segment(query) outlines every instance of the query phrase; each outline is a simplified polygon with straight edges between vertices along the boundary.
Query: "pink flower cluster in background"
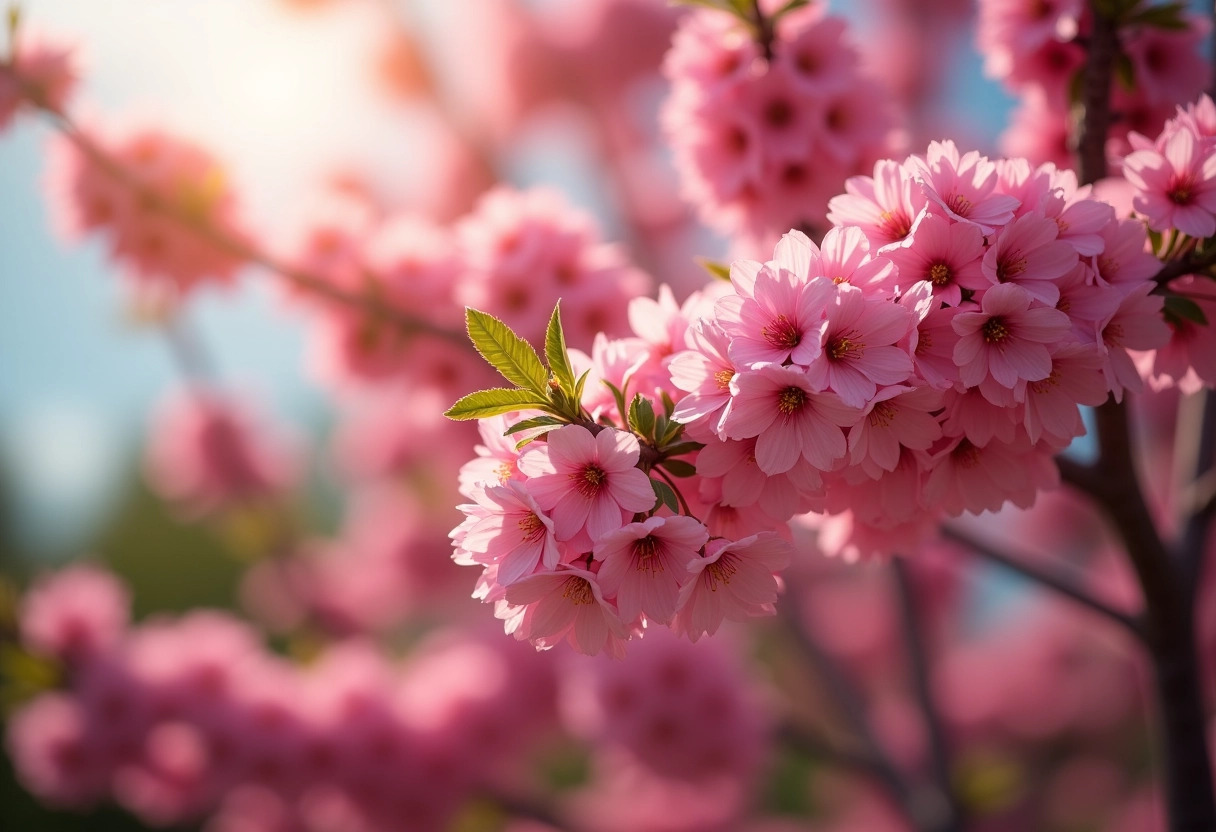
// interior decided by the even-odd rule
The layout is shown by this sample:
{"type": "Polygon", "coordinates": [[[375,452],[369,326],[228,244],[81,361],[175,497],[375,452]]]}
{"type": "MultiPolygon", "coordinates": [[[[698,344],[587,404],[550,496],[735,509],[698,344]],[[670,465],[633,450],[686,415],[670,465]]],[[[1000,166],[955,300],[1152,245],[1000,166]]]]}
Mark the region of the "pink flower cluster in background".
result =
{"type": "Polygon", "coordinates": [[[753,32],[734,16],[702,9],[682,20],[664,65],[673,87],[662,114],[665,133],[673,149],[685,199],[698,207],[703,220],[721,230],[751,238],[762,249],[788,228],[823,225],[827,200],[838,192],[846,176],[866,170],[874,161],[890,152],[894,118],[884,105],[887,96],[879,84],[862,73],[856,51],[848,41],[843,19],[826,14],[824,4],[811,4],[781,15],[776,21],[770,57],[766,57],[753,32]]]}

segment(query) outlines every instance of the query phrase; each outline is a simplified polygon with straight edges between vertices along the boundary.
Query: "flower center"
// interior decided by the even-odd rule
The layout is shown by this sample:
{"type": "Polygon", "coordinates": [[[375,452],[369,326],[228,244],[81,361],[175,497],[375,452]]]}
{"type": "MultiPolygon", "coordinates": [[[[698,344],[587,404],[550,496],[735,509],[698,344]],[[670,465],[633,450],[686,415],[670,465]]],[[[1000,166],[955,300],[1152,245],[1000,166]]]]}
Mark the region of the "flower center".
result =
{"type": "Polygon", "coordinates": [[[930,282],[935,286],[943,286],[950,282],[951,276],[951,272],[950,267],[945,263],[939,262],[933,264],[929,270],[928,275],[930,282]]]}
{"type": "Polygon", "coordinates": [[[996,268],[996,274],[999,282],[1004,283],[1016,276],[1025,272],[1027,264],[1027,258],[1023,255],[1019,260],[1012,257],[999,259],[996,268]]]}
{"type": "Polygon", "coordinates": [[[910,231],[910,220],[901,212],[884,211],[880,216],[882,222],[881,229],[893,240],[901,239],[906,237],[910,231]]]}
{"type": "Polygon", "coordinates": [[[734,371],[731,369],[723,369],[714,374],[714,379],[719,390],[729,390],[730,382],[734,376],[734,371]]]}
{"type": "Polygon", "coordinates": [[[952,453],[952,458],[957,466],[966,469],[974,468],[979,462],[980,450],[976,447],[967,439],[963,439],[952,453]]]}
{"type": "Polygon", "coordinates": [[[780,315],[768,325],[762,328],[761,334],[770,345],[778,349],[792,349],[800,343],[801,335],[796,326],[784,315],[780,315]]]}
{"type": "Polygon", "coordinates": [[[518,526],[525,539],[530,542],[539,539],[543,534],[545,529],[544,524],[540,518],[534,513],[530,513],[518,521],[518,526]]]}
{"type": "Polygon", "coordinates": [[[805,404],[807,400],[806,392],[802,388],[795,386],[791,386],[782,390],[778,396],[777,407],[779,412],[783,415],[788,416],[800,410],[805,404]]]}
{"type": "Polygon", "coordinates": [[[984,341],[991,344],[999,344],[1006,340],[1010,335],[1010,330],[1001,317],[993,317],[984,323],[982,330],[984,341]]]}
{"type": "Polygon", "coordinates": [[[884,401],[875,405],[868,417],[868,422],[871,427],[878,428],[883,428],[888,427],[898,412],[898,408],[884,401]]]}
{"type": "Polygon", "coordinates": [[[947,207],[957,215],[962,217],[966,217],[972,209],[972,202],[965,196],[961,194],[954,194],[947,202],[947,207]]]}
{"type": "Polygon", "coordinates": [[[575,606],[588,605],[594,603],[594,596],[590,583],[585,579],[578,576],[571,576],[565,580],[562,586],[562,597],[569,600],[575,606]]]}
{"type": "Polygon", "coordinates": [[[864,345],[856,342],[847,337],[839,337],[830,342],[825,351],[829,359],[834,360],[842,360],[854,357],[860,357],[861,352],[863,351],[864,345]]]}
{"type": "Polygon", "coordinates": [[[663,560],[657,556],[661,546],[660,541],[651,534],[636,541],[633,546],[633,552],[637,570],[651,575],[664,572],[663,560]]]}
{"type": "Polygon", "coordinates": [[[1193,200],[1194,194],[1193,190],[1194,182],[1192,177],[1188,176],[1178,178],[1167,192],[1167,196],[1175,205],[1186,206],[1191,204],[1193,200]]]}
{"type": "Polygon", "coordinates": [[[1036,382],[1032,382],[1028,385],[1031,391],[1036,394],[1042,394],[1050,391],[1052,387],[1057,387],[1060,382],[1060,374],[1058,370],[1053,369],[1047,378],[1036,382]]]}
{"type": "Polygon", "coordinates": [[[580,471],[571,474],[570,479],[574,481],[574,486],[581,495],[588,498],[592,498],[598,495],[603,488],[607,480],[607,473],[595,463],[584,466],[580,471]]]}
{"type": "Polygon", "coordinates": [[[716,592],[719,584],[727,585],[730,579],[738,570],[735,557],[729,553],[725,553],[718,561],[707,566],[704,571],[709,590],[716,592]]]}

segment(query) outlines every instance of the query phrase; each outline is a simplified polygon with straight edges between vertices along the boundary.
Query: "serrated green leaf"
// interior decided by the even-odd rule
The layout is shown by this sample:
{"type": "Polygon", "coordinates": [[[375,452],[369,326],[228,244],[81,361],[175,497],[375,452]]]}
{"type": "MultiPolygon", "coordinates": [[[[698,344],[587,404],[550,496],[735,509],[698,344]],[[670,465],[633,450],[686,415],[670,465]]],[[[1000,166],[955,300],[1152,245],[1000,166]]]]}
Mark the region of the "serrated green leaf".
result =
{"type": "Polygon", "coordinates": [[[666,390],[660,390],[660,394],[663,406],[665,416],[670,419],[674,411],[676,404],[666,390]]]}
{"type": "Polygon", "coordinates": [[[1208,325],[1208,320],[1202,308],[1192,299],[1176,295],[1170,295],[1165,298],[1164,309],[1167,318],[1171,317],[1177,320],[1184,320],[1204,326],[1208,325]]]}
{"type": "Polygon", "coordinates": [[[565,337],[560,318],[560,299],[554,308],[546,330],[545,349],[545,354],[548,365],[558,382],[562,390],[574,399],[576,385],[573,368],[570,363],[565,337]]]}
{"type": "Polygon", "coordinates": [[[453,420],[465,420],[485,418],[517,410],[536,409],[548,409],[549,403],[542,400],[532,391],[508,388],[493,388],[468,394],[460,399],[445,412],[446,417],[453,420]]]}
{"type": "Polygon", "coordinates": [[[661,505],[667,506],[672,512],[679,513],[679,504],[678,499],[673,489],[666,483],[652,478],[650,481],[653,490],[656,496],[656,504],[652,511],[656,510],[661,505]]]}
{"type": "Polygon", "coordinates": [[[705,447],[703,443],[688,441],[664,448],[664,452],[672,456],[677,456],[699,450],[705,447]]]}
{"type": "Polygon", "coordinates": [[[726,264],[706,258],[697,258],[696,262],[704,268],[714,278],[728,282],[730,282],[730,267],[726,264]]]}
{"type": "Polygon", "coordinates": [[[503,435],[508,436],[522,431],[544,426],[557,426],[566,424],[557,418],[552,416],[538,416],[523,420],[508,427],[503,435]]]}
{"type": "Polygon", "coordinates": [[[679,477],[689,477],[696,474],[696,470],[695,466],[685,460],[675,459],[665,459],[660,464],[664,469],[674,476],[679,477]]]}
{"type": "Polygon", "coordinates": [[[653,407],[649,400],[640,394],[636,394],[629,406],[628,417],[629,426],[636,434],[649,439],[654,439],[655,417],[653,407]]]}
{"type": "Polygon", "coordinates": [[[466,323],[469,336],[475,347],[485,360],[509,381],[520,387],[534,392],[544,399],[548,399],[548,373],[533,347],[521,338],[502,321],[492,316],[469,307],[466,311],[466,323]]]}
{"type": "Polygon", "coordinates": [[[581,403],[587,380],[590,374],[590,370],[586,370],[579,378],[575,386],[575,398],[576,402],[581,403]]]}
{"type": "Polygon", "coordinates": [[[613,384],[606,380],[602,380],[602,383],[609,388],[612,393],[619,413],[627,417],[628,411],[624,391],[618,388],[613,384]]]}

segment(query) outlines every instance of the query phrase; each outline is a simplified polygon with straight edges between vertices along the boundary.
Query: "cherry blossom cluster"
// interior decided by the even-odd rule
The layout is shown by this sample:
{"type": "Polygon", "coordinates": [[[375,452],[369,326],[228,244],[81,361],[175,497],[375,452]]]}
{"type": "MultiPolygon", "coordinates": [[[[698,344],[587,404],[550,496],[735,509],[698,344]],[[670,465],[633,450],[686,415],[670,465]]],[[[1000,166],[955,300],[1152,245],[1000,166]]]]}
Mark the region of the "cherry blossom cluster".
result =
{"type": "Polygon", "coordinates": [[[67,688],[41,694],[17,710],[8,726],[8,750],[24,785],[47,803],[80,808],[110,797],[153,826],[175,825],[219,812],[212,829],[317,828],[383,830],[442,828],[470,795],[486,791],[505,769],[502,764],[554,731],[556,684],[552,666],[500,639],[445,636],[419,648],[402,670],[395,667],[370,643],[354,641],[332,647],[303,669],[266,651],[255,630],[224,612],[194,611],[178,619],[153,619],[132,628],[128,621],[127,592],[107,571],[78,565],[41,581],[23,599],[21,624],[26,645],[34,654],[56,660],[66,673],[67,688]],[[276,812],[283,817],[277,826],[264,821],[276,812]]]}
{"type": "Polygon", "coordinates": [[[769,262],[737,260],[730,269],[730,293],[697,295],[680,308],[669,297],[630,318],[651,318],[646,337],[598,341],[592,355],[566,359],[556,311],[546,338],[547,369],[527,344],[490,317],[470,311],[469,332],[482,354],[518,388],[470,394],[448,412],[458,419],[485,416],[479,458],[461,476],[467,518],[453,533],[457,562],[484,568],[476,596],[495,604],[509,631],[544,648],[564,639],[585,652],[613,651],[648,623],[661,623],[694,637],[714,630],[721,619],[765,612],[775,597],[770,573],[780,566],[776,545],[741,535],[770,534],[796,516],[815,511],[823,549],[853,557],[912,550],[947,516],[1029,505],[1059,478],[1052,457],[1085,431],[1080,410],[1142,386],[1131,352],[1164,348],[1171,338],[1154,278],[1162,264],[1147,248],[1146,227],[1090,196],[1070,171],[960,152],[951,142],[934,142],[925,154],[878,162],[872,176],[853,178],[829,206],[834,227],[818,246],[797,230],[784,235],[769,262]],[[664,505],[671,473],[685,478],[664,505]]]}
{"type": "Polygon", "coordinates": [[[161,300],[172,301],[204,282],[231,283],[247,258],[198,232],[190,223],[219,231],[239,245],[248,239],[239,216],[236,194],[219,159],[195,142],[159,128],[131,125],[121,130],[83,129],[71,135],[55,137],[49,151],[48,186],[59,228],[66,237],[76,240],[94,231],[105,235],[112,257],[142,290],[161,300]]]}
{"type": "Polygon", "coordinates": [[[940,516],[1027,505],[1058,477],[1051,457],[1084,431],[1079,409],[1142,384],[1128,350],[1155,350],[1170,339],[1152,279],[1161,264],[1146,249],[1146,229],[1136,220],[1118,220],[1112,206],[1092,199],[1069,172],[1016,160],[994,161],[942,141],[900,163],[881,161],[871,177],[856,177],[830,205],[834,227],[819,246],[795,231],[784,237],[770,262],[739,261],[730,270],[734,294],[718,302],[713,315],[695,325],[699,343],[670,360],[674,384],[690,394],[674,411],[693,437],[708,443],[697,463],[729,454],[732,465],[754,465],[756,485],[731,499],[758,501],[761,485],[789,495],[784,503],[762,500],[762,510],[787,509],[776,521],[813,509],[839,515],[823,528],[827,549],[856,555],[912,548],[940,516]]]}
{"type": "Polygon", "coordinates": [[[826,201],[840,189],[846,176],[861,172],[891,150],[889,135],[895,120],[882,104],[888,97],[877,83],[862,73],[855,48],[846,39],[846,22],[825,12],[825,4],[816,3],[762,17],[761,25],[722,11],[703,9],[686,16],[676,33],[664,67],[673,87],[662,114],[666,136],[673,149],[685,198],[699,209],[702,219],[725,232],[747,235],[768,245],[784,230],[809,224],[823,226],[826,201]]]}
{"type": "Polygon", "coordinates": [[[298,448],[277,429],[270,428],[242,402],[224,393],[200,387],[176,392],[165,400],[151,423],[145,469],[150,483],[160,495],[190,515],[200,516],[230,506],[252,503],[280,495],[294,483],[299,473],[298,448]]]}
{"type": "MultiPolygon", "coordinates": [[[[1135,150],[1124,159],[1123,175],[1132,188],[1132,206],[1159,238],[1158,247],[1162,255],[1206,258],[1210,278],[1213,240],[1216,235],[1216,106],[1207,95],[1181,109],[1154,140],[1134,133],[1129,137],[1135,150]]],[[[1168,283],[1173,305],[1167,308],[1172,335],[1169,345],[1142,360],[1155,387],[1177,385],[1186,392],[1216,385],[1216,332],[1210,324],[1216,320],[1216,301],[1211,291],[1214,282],[1198,275],[1203,269],[1196,267],[1196,274],[1185,275],[1168,283]]]]}
{"type": "Polygon", "coordinates": [[[22,31],[13,46],[11,54],[6,61],[0,61],[0,67],[7,66],[11,71],[0,71],[0,132],[9,126],[25,101],[32,101],[55,110],[63,110],[77,82],[77,69],[71,47],[38,33],[22,31]]]}
{"type": "MultiPolygon", "coordinates": [[[[1069,108],[1078,98],[1092,19],[1086,3],[1081,0],[1057,0],[1029,3],[1018,0],[981,0],[976,44],[984,58],[984,74],[1001,81],[1022,100],[1002,141],[1004,152],[1037,162],[1052,161],[1063,167],[1071,163],[1069,108]]],[[[1211,25],[1205,16],[1186,12],[1180,4],[1127,3],[1117,21],[1121,81],[1112,86],[1112,106],[1120,116],[1110,134],[1113,151],[1119,154],[1126,152],[1128,131],[1155,133],[1177,104],[1194,99],[1202,92],[1210,73],[1201,49],[1211,25]]]]}
{"type": "Polygon", "coordinates": [[[726,638],[693,645],[672,635],[652,637],[626,661],[554,663],[500,639],[452,629],[431,636],[399,667],[366,640],[333,644],[303,667],[265,652],[254,629],[224,613],[203,611],[131,625],[128,592],[109,572],[80,564],[39,580],[22,598],[20,626],[27,655],[54,664],[63,684],[28,701],[14,713],[8,729],[8,750],[24,786],[50,804],[79,809],[109,797],[154,827],[204,821],[209,832],[308,830],[433,830],[446,828],[460,808],[477,795],[495,798],[520,786],[510,770],[526,754],[566,735],[586,743],[601,769],[569,799],[618,818],[618,828],[651,823],[684,795],[692,797],[711,783],[720,796],[702,803],[683,830],[728,824],[740,817],[766,754],[767,722],[726,638]],[[620,806],[619,790],[644,781],[646,798],[620,806]]]}

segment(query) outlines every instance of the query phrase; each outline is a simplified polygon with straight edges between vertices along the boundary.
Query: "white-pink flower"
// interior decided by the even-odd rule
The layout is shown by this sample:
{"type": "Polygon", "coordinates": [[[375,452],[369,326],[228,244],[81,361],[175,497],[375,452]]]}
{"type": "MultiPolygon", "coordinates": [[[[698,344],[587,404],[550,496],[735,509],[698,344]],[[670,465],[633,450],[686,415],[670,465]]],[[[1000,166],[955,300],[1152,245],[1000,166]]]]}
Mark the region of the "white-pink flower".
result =
{"type": "Polygon", "coordinates": [[[962,337],[954,347],[953,358],[960,371],[961,380],[969,387],[978,387],[989,375],[1003,387],[1012,388],[1018,380],[1037,381],[1048,377],[1051,371],[1051,360],[1048,345],[1061,341],[1070,328],[1068,316],[1058,310],[1044,307],[1031,307],[1032,298],[1029,292],[1014,284],[1003,284],[991,288],[984,294],[980,312],[961,312],[951,321],[955,332],[962,337]]]}
{"type": "Polygon", "coordinates": [[[680,587],[690,578],[687,564],[699,556],[698,551],[708,540],[709,532],[701,522],[692,517],[679,515],[667,517],[651,517],[642,522],[629,524],[600,538],[594,550],[595,559],[604,562],[597,575],[604,594],[615,600],[622,621],[633,622],[641,613],[653,622],[668,623],[674,615],[680,587]]]}
{"type": "Polygon", "coordinates": [[[520,457],[518,467],[528,478],[526,486],[540,507],[552,517],[557,538],[589,550],[598,538],[619,528],[630,514],[649,510],[655,505],[655,497],[648,476],[636,467],[640,452],[638,440],[629,433],[605,427],[594,437],[588,429],[578,425],[568,425],[548,433],[545,444],[537,443],[520,457]]]}
{"type": "Polygon", "coordinates": [[[508,481],[500,485],[485,484],[474,488],[472,494],[475,504],[459,506],[469,517],[451,533],[456,549],[454,555],[460,563],[498,564],[497,580],[504,587],[533,572],[540,564],[549,570],[555,569],[561,557],[551,520],[544,514],[520,481],[508,481]]]}
{"type": "Polygon", "coordinates": [[[604,599],[595,575],[582,569],[563,567],[559,571],[535,574],[513,584],[506,589],[505,602],[512,607],[524,607],[522,613],[518,610],[503,610],[498,613],[510,612],[511,621],[515,624],[514,635],[521,640],[530,640],[540,649],[548,649],[564,640],[579,652],[590,655],[604,651],[617,658],[624,657],[624,644],[629,638],[629,632],[611,605],[604,599]]]}
{"type": "Polygon", "coordinates": [[[1181,127],[1166,139],[1160,151],[1153,149],[1136,150],[1124,159],[1123,175],[1136,189],[1132,204],[1138,212],[1146,216],[1149,227],[1157,231],[1165,231],[1174,228],[1193,237],[1204,238],[1216,234],[1216,144],[1202,141],[1189,129],[1181,127]]]}
{"type": "Polygon", "coordinates": [[[915,320],[905,307],[879,298],[868,299],[861,289],[844,283],[838,288],[835,304],[827,309],[822,354],[806,368],[806,376],[815,390],[833,390],[847,406],[861,408],[873,397],[879,385],[897,384],[907,380],[914,369],[907,351],[895,345],[913,328],[915,320]]]}
{"type": "Polygon", "coordinates": [[[772,533],[761,533],[736,541],[719,538],[706,544],[704,557],[695,558],[688,566],[694,577],[681,590],[678,602],[679,609],[672,623],[673,630],[695,641],[703,634],[713,635],[725,619],[740,621],[756,616],[772,614],[779,590],[778,581],[774,574],[788,566],[791,555],[792,546],[772,533]]]}
{"type": "Polygon", "coordinates": [[[727,439],[757,438],[755,454],[757,463],[766,474],[778,474],[790,470],[800,458],[805,458],[813,467],[827,471],[846,453],[846,443],[842,428],[855,423],[861,411],[843,404],[837,394],[816,392],[803,372],[796,368],[770,364],[739,374],[732,383],[733,397],[730,411],[723,426],[727,439]]]}

